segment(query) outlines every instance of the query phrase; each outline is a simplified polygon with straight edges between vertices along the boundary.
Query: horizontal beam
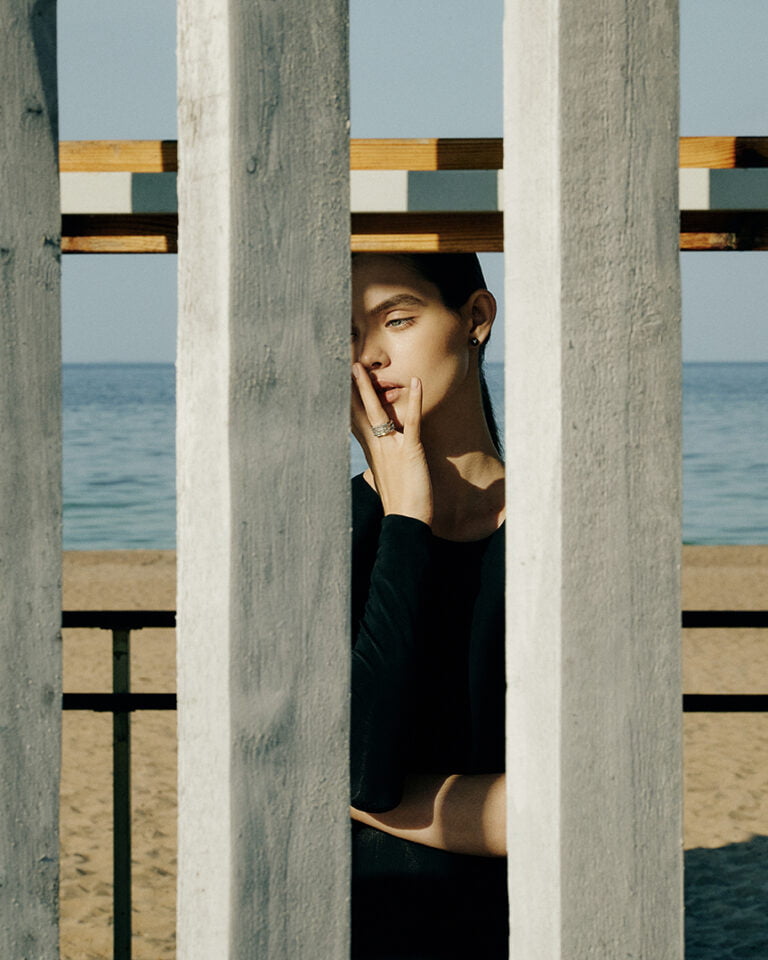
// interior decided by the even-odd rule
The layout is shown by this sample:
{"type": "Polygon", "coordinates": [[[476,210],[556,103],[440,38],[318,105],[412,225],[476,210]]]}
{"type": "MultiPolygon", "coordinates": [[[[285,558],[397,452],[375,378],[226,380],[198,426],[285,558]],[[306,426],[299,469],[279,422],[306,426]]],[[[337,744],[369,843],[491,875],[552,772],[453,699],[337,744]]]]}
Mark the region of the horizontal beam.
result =
{"type": "MultiPolygon", "coordinates": [[[[407,213],[353,213],[351,220],[351,248],[353,252],[500,252],[503,248],[503,214],[499,212],[451,212],[407,213]]],[[[177,214],[64,214],[62,218],[62,251],[66,253],[175,253],[177,249],[177,214]]],[[[684,251],[723,251],[768,250],[768,211],[698,210],[681,212],[680,249],[684,251]]]]}
{"type": "MultiPolygon", "coordinates": [[[[499,138],[418,138],[414,139],[353,139],[350,143],[350,166],[352,170],[407,170],[412,171],[498,169],[503,168],[503,140],[499,138]]],[[[177,170],[177,142],[170,140],[106,140],[102,141],[60,141],[60,172],[171,172],[177,170]]],[[[768,166],[768,137],[680,137],[680,168],[730,169],[768,166]]]]}
{"type": "MultiPolygon", "coordinates": [[[[93,711],[100,712],[130,712],[140,710],[177,710],[176,693],[132,693],[124,694],[102,693],[64,693],[61,706],[65,710],[93,711]]],[[[710,712],[714,713],[733,712],[768,712],[768,695],[760,694],[683,694],[683,712],[710,712]]]]}
{"type": "Polygon", "coordinates": [[[163,214],[63,214],[62,219],[62,253],[176,253],[178,217],[175,213],[163,214]]]}
{"type": "Polygon", "coordinates": [[[757,629],[768,628],[768,611],[736,610],[688,610],[682,612],[682,627],[686,629],[701,628],[734,629],[757,629]]]}
{"type": "Polygon", "coordinates": [[[95,628],[107,630],[135,630],[145,628],[175,628],[175,611],[133,610],[89,610],[79,611],[62,611],[62,628],[95,628]]]}
{"type": "Polygon", "coordinates": [[[732,137],[680,137],[680,167],[691,168],[726,169],[764,167],[768,166],[768,137],[732,137]]]}
{"type": "Polygon", "coordinates": [[[350,166],[352,170],[397,170],[420,171],[449,170],[494,170],[503,168],[503,140],[499,138],[422,138],[418,139],[352,139],[350,143],[350,166]]]}
{"type": "Polygon", "coordinates": [[[352,215],[351,248],[353,252],[501,252],[503,248],[503,214],[496,212],[431,212],[427,213],[364,213],[352,215]]]}
{"type": "Polygon", "coordinates": [[[681,212],[680,251],[768,251],[768,210],[690,210],[681,212]]]}
{"type": "Polygon", "coordinates": [[[177,170],[177,140],[84,140],[82,141],[59,141],[59,167],[61,172],[172,172],[177,170]]]}
{"type": "Polygon", "coordinates": [[[64,693],[62,699],[62,709],[107,712],[124,713],[139,710],[176,710],[177,705],[176,693],[64,693]]]}
{"type": "Polygon", "coordinates": [[[683,694],[683,711],[688,713],[695,712],[720,713],[755,712],[768,712],[768,695],[762,694],[683,694]]]}
{"type": "MultiPolygon", "coordinates": [[[[420,138],[416,139],[352,139],[350,146],[351,170],[404,170],[421,171],[444,170],[500,169],[503,164],[503,141],[499,138],[420,138]]],[[[60,146],[60,172],[158,172],[177,171],[177,141],[106,141],[61,141],[60,146]]]]}

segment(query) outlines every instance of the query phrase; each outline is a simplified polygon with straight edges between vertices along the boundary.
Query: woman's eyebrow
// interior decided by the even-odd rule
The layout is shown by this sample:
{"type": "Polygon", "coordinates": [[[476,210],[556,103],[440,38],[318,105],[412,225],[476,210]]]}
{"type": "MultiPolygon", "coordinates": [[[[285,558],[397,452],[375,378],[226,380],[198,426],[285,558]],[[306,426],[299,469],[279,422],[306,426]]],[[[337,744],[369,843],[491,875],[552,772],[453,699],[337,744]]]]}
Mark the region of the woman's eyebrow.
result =
{"type": "Polygon", "coordinates": [[[424,306],[426,302],[415,296],[410,294],[398,294],[381,302],[369,312],[373,315],[377,315],[397,307],[404,306],[424,306]]]}

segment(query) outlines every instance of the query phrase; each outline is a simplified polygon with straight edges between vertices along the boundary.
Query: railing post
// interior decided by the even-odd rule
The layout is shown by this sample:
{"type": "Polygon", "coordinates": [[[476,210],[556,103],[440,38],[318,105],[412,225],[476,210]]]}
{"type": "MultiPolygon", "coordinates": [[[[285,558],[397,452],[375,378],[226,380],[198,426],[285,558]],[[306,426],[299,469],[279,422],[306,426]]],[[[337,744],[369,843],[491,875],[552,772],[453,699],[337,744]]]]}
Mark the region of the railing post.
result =
{"type": "Polygon", "coordinates": [[[58,960],[58,819],[61,721],[61,658],[59,626],[61,613],[60,454],[60,216],[57,159],[56,12],[54,0],[3,0],[0,33],[0,439],[0,731],[0,956],[5,960],[58,960]]]}
{"type": "MultiPolygon", "coordinates": [[[[130,712],[115,710],[113,714],[113,874],[114,896],[114,960],[131,960],[132,948],[131,833],[131,793],[130,712]]],[[[125,629],[114,629],[112,635],[113,694],[130,694],[130,631],[125,629]]]]}
{"type": "Polygon", "coordinates": [[[505,89],[506,442],[510,515],[507,564],[509,856],[512,957],[528,960],[681,959],[682,953],[681,765],[679,564],[680,560],[680,357],[677,180],[678,141],[677,0],[506,0],[505,89]]]}

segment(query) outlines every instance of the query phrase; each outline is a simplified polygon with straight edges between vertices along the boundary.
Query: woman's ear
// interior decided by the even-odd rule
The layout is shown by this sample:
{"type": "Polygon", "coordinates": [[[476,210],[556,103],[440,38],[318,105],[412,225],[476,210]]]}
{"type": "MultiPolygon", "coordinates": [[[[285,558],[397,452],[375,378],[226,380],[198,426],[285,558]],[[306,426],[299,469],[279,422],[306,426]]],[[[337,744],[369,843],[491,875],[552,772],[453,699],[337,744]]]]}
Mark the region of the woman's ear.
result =
{"type": "Polygon", "coordinates": [[[497,310],[496,300],[489,290],[479,289],[472,294],[465,305],[465,309],[471,324],[471,336],[477,339],[481,345],[488,341],[497,310]]]}

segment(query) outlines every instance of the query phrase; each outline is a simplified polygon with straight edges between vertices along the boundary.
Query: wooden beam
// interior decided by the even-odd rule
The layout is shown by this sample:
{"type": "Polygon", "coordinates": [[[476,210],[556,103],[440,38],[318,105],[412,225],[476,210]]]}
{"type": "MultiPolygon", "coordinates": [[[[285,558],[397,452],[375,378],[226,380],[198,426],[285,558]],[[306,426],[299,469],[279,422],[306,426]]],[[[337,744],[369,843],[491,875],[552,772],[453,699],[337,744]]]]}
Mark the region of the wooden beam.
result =
{"type": "Polygon", "coordinates": [[[177,142],[172,140],[85,140],[83,141],[61,141],[59,145],[59,160],[60,172],[172,172],[177,170],[177,142]]]}
{"type": "Polygon", "coordinates": [[[760,251],[768,250],[768,210],[693,210],[681,212],[680,251],[760,251]]]}
{"type": "MultiPolygon", "coordinates": [[[[351,248],[353,252],[501,252],[503,248],[503,214],[499,212],[445,212],[401,213],[361,213],[352,215],[351,248]]],[[[175,253],[177,249],[177,214],[67,214],[62,217],[62,251],[66,253],[175,253]]],[[[768,250],[768,210],[697,210],[681,212],[680,250],[684,251],[727,250],[768,250]]]]}
{"type": "Polygon", "coordinates": [[[351,247],[353,252],[499,252],[503,250],[503,214],[499,212],[431,212],[427,213],[361,213],[352,215],[351,247]]]}
{"type": "MultiPolygon", "coordinates": [[[[503,165],[503,140],[499,138],[414,138],[408,139],[353,139],[350,143],[350,169],[355,170],[400,170],[421,171],[440,170],[501,169],[503,165]]],[[[177,170],[177,143],[171,140],[107,140],[103,141],[60,141],[60,172],[171,172],[177,170]]],[[[715,169],[747,168],[768,166],[768,137],[680,137],[680,167],[715,169]]]]}
{"type": "Polygon", "coordinates": [[[503,168],[503,140],[499,138],[422,138],[418,139],[352,139],[350,145],[350,165],[352,170],[398,170],[421,171],[444,170],[499,169],[503,168]]]}
{"type": "Polygon", "coordinates": [[[728,169],[763,167],[768,166],[768,138],[762,137],[680,137],[679,167],[686,168],[728,169]]]}
{"type": "Polygon", "coordinates": [[[62,218],[62,253],[177,253],[177,239],[178,219],[177,214],[64,214],[62,218]]]}

